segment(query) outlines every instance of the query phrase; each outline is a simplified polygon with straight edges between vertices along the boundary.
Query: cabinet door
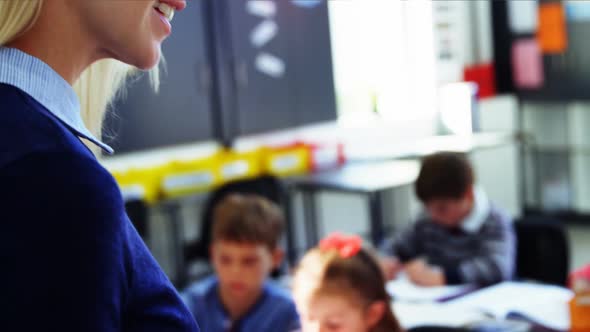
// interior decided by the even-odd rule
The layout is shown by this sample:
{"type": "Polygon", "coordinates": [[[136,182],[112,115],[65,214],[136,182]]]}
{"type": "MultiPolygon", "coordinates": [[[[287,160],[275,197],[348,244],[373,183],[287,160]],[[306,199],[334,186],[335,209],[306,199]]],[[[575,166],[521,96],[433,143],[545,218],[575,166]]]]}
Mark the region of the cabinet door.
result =
{"type": "Polygon", "coordinates": [[[107,118],[105,135],[118,153],[191,142],[213,138],[211,106],[212,105],[210,67],[208,59],[203,6],[204,0],[187,1],[187,8],[176,15],[172,23],[174,32],[163,44],[162,49],[166,62],[166,69],[161,71],[160,91],[156,94],[150,85],[147,73],[129,83],[128,88],[122,99],[113,106],[113,113],[107,118]]]}
{"type": "Polygon", "coordinates": [[[232,65],[235,82],[235,108],[236,134],[248,134],[290,127],[296,124],[292,106],[293,102],[291,93],[293,72],[292,64],[287,61],[289,49],[289,28],[281,22],[282,12],[287,9],[288,1],[280,0],[225,0],[228,13],[228,23],[231,27],[230,32],[230,46],[233,57],[232,65]]]}
{"type": "Polygon", "coordinates": [[[290,37],[288,59],[293,72],[291,90],[293,105],[295,109],[296,123],[300,125],[327,121],[336,119],[336,107],[332,60],[330,29],[327,0],[296,0],[285,2],[289,5],[281,14],[281,21],[286,23],[290,37]]]}

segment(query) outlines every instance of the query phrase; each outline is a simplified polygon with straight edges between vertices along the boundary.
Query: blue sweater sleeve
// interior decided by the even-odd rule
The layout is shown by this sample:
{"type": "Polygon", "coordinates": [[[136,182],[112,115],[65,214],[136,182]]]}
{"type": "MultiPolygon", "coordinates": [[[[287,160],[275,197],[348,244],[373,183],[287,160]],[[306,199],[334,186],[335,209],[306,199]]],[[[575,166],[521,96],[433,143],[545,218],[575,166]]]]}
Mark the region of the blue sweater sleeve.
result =
{"type": "Polygon", "coordinates": [[[89,155],[72,152],[53,152],[31,154],[0,169],[0,261],[2,265],[0,280],[2,295],[0,299],[0,326],[25,331],[97,331],[112,332],[157,331],[198,332],[199,328],[167,279],[131,225],[126,215],[118,187],[111,176],[89,155]]]}
{"type": "Polygon", "coordinates": [[[72,154],[55,152],[32,155],[9,165],[0,171],[0,253],[3,267],[0,276],[2,288],[1,302],[3,326],[14,326],[17,330],[42,331],[119,331],[123,323],[121,319],[128,293],[126,278],[124,254],[124,234],[120,216],[115,214],[122,210],[120,206],[112,206],[120,201],[112,197],[118,194],[113,187],[104,185],[112,181],[96,162],[72,154]]]}

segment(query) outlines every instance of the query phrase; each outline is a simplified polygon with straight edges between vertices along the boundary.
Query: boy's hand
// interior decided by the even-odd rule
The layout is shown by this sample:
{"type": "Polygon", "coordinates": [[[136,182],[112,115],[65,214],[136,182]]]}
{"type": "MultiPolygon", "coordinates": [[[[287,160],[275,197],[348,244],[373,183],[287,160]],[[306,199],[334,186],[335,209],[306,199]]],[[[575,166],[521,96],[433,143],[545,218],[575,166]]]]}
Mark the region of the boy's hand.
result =
{"type": "Polygon", "coordinates": [[[399,273],[403,268],[403,266],[396,257],[380,257],[379,262],[382,271],[386,280],[391,280],[396,278],[399,273]]]}
{"type": "Polygon", "coordinates": [[[431,286],[442,286],[446,284],[445,277],[443,273],[439,268],[433,267],[429,265],[422,259],[415,259],[405,265],[405,269],[406,273],[411,281],[417,285],[426,287],[431,286]]]}

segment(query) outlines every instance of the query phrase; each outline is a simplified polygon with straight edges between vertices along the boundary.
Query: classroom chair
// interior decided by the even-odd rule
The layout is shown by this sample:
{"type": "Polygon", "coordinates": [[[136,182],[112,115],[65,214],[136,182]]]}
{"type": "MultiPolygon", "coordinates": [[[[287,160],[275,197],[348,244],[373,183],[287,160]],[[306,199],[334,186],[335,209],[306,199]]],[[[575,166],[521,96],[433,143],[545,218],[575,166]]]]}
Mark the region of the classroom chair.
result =
{"type": "Polygon", "coordinates": [[[570,253],[568,236],[560,220],[556,220],[551,218],[537,217],[523,217],[514,223],[517,240],[517,244],[516,273],[517,279],[537,281],[544,283],[565,286],[569,270],[569,259],[570,253]]]}
{"type": "MultiPolygon", "coordinates": [[[[216,205],[228,195],[233,193],[252,194],[260,195],[272,201],[278,205],[283,209],[287,223],[285,233],[289,234],[289,206],[288,202],[287,191],[281,180],[276,177],[269,175],[265,175],[260,177],[236,181],[225,184],[213,191],[207,199],[205,203],[202,216],[200,222],[200,239],[188,243],[184,246],[185,276],[184,280],[188,282],[203,276],[201,275],[192,275],[190,265],[195,262],[209,263],[209,248],[211,241],[211,233],[213,214],[216,205]]],[[[280,273],[274,272],[275,277],[280,273]]]]}
{"type": "Polygon", "coordinates": [[[146,203],[141,200],[130,200],[125,202],[125,209],[128,216],[130,220],[136,229],[139,234],[146,242],[149,236],[148,211],[148,207],[146,203]]]}

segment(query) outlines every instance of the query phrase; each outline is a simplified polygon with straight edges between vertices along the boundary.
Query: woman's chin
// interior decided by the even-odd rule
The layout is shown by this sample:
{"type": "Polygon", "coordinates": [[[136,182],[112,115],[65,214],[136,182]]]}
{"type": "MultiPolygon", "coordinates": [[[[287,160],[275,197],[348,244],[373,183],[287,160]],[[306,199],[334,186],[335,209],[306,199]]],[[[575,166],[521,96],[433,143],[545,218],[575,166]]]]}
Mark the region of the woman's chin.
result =
{"type": "Polygon", "coordinates": [[[161,51],[158,43],[158,46],[153,48],[149,51],[147,51],[141,54],[130,64],[136,67],[141,70],[149,70],[157,66],[160,60],[161,56],[161,51]]]}

